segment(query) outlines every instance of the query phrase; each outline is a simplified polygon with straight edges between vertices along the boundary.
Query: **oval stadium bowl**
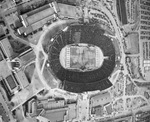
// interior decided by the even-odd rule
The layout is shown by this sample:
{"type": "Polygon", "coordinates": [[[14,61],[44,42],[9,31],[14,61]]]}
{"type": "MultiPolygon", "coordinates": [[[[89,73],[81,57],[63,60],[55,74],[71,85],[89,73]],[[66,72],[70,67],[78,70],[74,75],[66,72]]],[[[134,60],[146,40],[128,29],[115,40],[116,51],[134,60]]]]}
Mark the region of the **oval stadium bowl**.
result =
{"type": "Polygon", "coordinates": [[[85,72],[95,70],[101,67],[103,63],[104,59],[104,56],[102,50],[97,46],[91,44],[81,43],[77,43],[75,44],[71,44],[67,45],[63,48],[62,49],[59,56],[60,64],[61,64],[63,68],[70,70],[81,72],[85,72]]]}

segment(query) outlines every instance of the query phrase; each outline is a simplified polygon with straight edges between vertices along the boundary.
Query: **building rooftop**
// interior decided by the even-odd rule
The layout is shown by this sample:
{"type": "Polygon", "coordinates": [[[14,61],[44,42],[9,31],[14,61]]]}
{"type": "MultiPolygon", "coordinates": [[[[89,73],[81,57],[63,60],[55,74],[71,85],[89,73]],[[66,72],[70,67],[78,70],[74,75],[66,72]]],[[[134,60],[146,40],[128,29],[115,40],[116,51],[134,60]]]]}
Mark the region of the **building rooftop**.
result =
{"type": "Polygon", "coordinates": [[[2,25],[0,25],[0,38],[4,36],[5,34],[4,30],[2,25]]]}
{"type": "Polygon", "coordinates": [[[25,74],[22,70],[18,70],[20,71],[15,72],[15,76],[18,81],[20,84],[22,88],[24,88],[28,86],[29,84],[29,82],[25,74]]]}
{"type": "Polygon", "coordinates": [[[33,50],[31,48],[27,50],[21,54],[16,58],[16,60],[20,60],[19,61],[21,65],[21,66],[25,66],[32,61],[35,60],[36,56],[33,50]]]}
{"type": "Polygon", "coordinates": [[[25,26],[23,26],[19,28],[18,27],[18,32],[19,34],[23,34],[23,32],[26,36],[27,35],[31,33],[36,30],[37,30],[42,27],[50,20],[53,19],[55,12],[54,8],[50,5],[52,4],[49,4],[45,5],[30,12],[27,12],[27,13],[20,16],[22,20],[22,24],[25,26]]]}
{"type": "Polygon", "coordinates": [[[101,105],[104,105],[109,103],[113,101],[112,100],[110,94],[111,93],[105,92],[104,93],[100,93],[96,95],[91,97],[90,100],[91,106],[93,107],[101,105]]]}
{"type": "Polygon", "coordinates": [[[14,52],[12,47],[8,39],[6,37],[4,40],[3,38],[0,42],[0,46],[4,53],[7,58],[12,59],[13,55],[14,57],[14,52]]]}
{"type": "Polygon", "coordinates": [[[92,114],[95,114],[97,116],[103,116],[104,112],[104,110],[103,106],[96,106],[98,107],[94,107],[92,111],[92,114]]]}
{"type": "Polygon", "coordinates": [[[62,120],[63,122],[66,114],[67,108],[60,108],[62,109],[57,109],[45,111],[41,116],[42,116],[48,119],[52,122],[59,122],[60,121],[61,122],[62,120]]]}
{"type": "Polygon", "coordinates": [[[0,71],[1,77],[5,78],[11,74],[11,72],[6,61],[7,60],[3,60],[1,61],[0,62],[0,71]]]}

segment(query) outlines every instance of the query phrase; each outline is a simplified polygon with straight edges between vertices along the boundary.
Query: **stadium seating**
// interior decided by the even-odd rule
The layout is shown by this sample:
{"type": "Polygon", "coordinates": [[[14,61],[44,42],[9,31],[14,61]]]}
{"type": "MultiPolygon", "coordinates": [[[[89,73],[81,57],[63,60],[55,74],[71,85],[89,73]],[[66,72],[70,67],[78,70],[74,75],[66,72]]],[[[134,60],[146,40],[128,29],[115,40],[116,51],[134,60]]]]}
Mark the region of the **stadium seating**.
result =
{"type": "Polygon", "coordinates": [[[111,74],[114,69],[115,65],[115,49],[113,44],[109,38],[104,35],[104,30],[101,29],[93,25],[72,25],[74,26],[70,26],[67,31],[63,31],[58,35],[55,38],[53,42],[50,46],[49,51],[49,57],[50,67],[53,72],[57,78],[61,80],[63,85],[64,90],[68,90],[67,91],[80,93],[81,92],[97,90],[103,90],[110,87],[112,85],[108,78],[111,74]],[[62,48],[69,44],[77,43],[76,40],[73,40],[73,36],[75,32],[80,32],[81,34],[80,43],[86,43],[95,45],[101,48],[104,54],[104,56],[108,56],[108,60],[107,58],[105,59],[104,60],[102,67],[93,71],[83,72],[71,71],[63,68],[60,63],[59,59],[59,55],[62,48]]]}

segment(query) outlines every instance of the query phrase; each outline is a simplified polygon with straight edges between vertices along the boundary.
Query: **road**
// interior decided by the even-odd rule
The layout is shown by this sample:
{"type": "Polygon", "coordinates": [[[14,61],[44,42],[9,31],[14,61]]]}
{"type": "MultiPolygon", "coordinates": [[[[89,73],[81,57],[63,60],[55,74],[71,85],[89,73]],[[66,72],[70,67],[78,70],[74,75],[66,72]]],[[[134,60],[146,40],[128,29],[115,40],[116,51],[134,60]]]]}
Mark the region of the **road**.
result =
{"type": "Polygon", "coordinates": [[[77,102],[78,116],[78,120],[82,122],[87,122],[89,119],[89,113],[90,115],[89,109],[90,111],[89,107],[89,103],[88,94],[84,94],[80,96],[79,97],[77,102]]]}

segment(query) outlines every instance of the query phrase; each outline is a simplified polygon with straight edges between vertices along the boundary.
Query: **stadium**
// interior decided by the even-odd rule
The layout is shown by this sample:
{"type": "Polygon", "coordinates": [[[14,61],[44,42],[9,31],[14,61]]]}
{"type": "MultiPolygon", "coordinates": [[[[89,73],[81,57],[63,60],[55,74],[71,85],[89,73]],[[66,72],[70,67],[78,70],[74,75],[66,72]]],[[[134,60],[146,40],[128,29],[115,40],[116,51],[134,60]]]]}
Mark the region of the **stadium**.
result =
{"type": "Polygon", "coordinates": [[[112,86],[112,84],[109,79],[108,77],[111,75],[114,70],[115,66],[115,46],[114,46],[110,37],[105,36],[105,31],[97,24],[81,24],[77,23],[75,24],[70,24],[63,28],[64,29],[57,28],[57,33],[50,38],[50,33],[49,31],[49,35],[44,37],[42,44],[44,48],[44,50],[48,56],[48,61],[49,65],[48,69],[51,73],[55,79],[61,81],[59,87],[67,91],[76,93],[80,93],[88,91],[100,90],[101,91],[106,89],[112,86]]]}

